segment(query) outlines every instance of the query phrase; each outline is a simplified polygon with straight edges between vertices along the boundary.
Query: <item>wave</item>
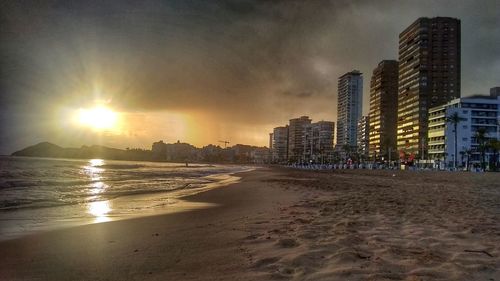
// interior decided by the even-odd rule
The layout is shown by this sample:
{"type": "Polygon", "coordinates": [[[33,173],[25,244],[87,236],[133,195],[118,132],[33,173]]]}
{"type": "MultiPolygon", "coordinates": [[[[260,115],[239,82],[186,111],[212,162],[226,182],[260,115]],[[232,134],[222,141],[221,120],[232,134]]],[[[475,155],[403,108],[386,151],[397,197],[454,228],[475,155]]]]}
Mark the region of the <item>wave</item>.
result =
{"type": "Polygon", "coordinates": [[[226,174],[239,170],[243,167],[199,164],[191,164],[187,167],[181,163],[129,163],[118,161],[107,161],[93,169],[88,169],[88,163],[83,161],[47,160],[9,159],[9,165],[0,163],[2,167],[0,174],[0,211],[28,208],[39,208],[59,206],[64,205],[85,204],[92,201],[109,200],[122,196],[156,194],[166,192],[166,193],[182,189],[195,189],[220,180],[206,176],[221,174],[226,174]]]}
{"type": "Polygon", "coordinates": [[[175,185],[169,185],[168,187],[164,185],[158,188],[140,188],[134,189],[130,188],[116,189],[110,189],[92,196],[87,193],[77,193],[70,191],[65,194],[59,194],[56,200],[51,200],[46,198],[42,199],[18,199],[0,200],[0,211],[4,211],[24,209],[31,209],[53,207],[68,205],[84,204],[97,201],[108,200],[112,200],[120,197],[164,193],[172,192],[184,189],[192,189],[201,188],[214,181],[207,180],[205,181],[196,181],[175,185]]]}
{"type": "Polygon", "coordinates": [[[111,169],[136,169],[144,167],[146,167],[146,165],[134,164],[106,164],[102,165],[96,166],[96,168],[111,169]]]}
{"type": "Polygon", "coordinates": [[[52,187],[57,188],[55,187],[81,186],[88,185],[99,181],[97,180],[73,180],[61,181],[39,180],[7,180],[0,182],[0,189],[13,188],[27,188],[48,187],[52,187]]]}
{"type": "Polygon", "coordinates": [[[173,173],[166,173],[163,171],[151,171],[147,172],[137,172],[139,173],[130,172],[119,174],[113,174],[113,177],[109,177],[103,172],[98,178],[93,180],[91,179],[45,180],[41,179],[37,180],[10,179],[0,180],[0,189],[17,188],[27,188],[50,187],[56,188],[61,187],[72,187],[79,188],[99,182],[111,183],[132,181],[145,182],[151,181],[154,182],[161,182],[170,181],[174,179],[191,179],[198,178],[213,174],[213,172],[201,171],[197,173],[185,173],[181,172],[173,173]]]}
{"type": "Polygon", "coordinates": [[[61,206],[68,205],[74,205],[78,203],[74,202],[65,202],[59,201],[43,200],[39,200],[22,199],[18,200],[0,200],[0,211],[12,211],[22,209],[32,209],[45,208],[61,206]]]}

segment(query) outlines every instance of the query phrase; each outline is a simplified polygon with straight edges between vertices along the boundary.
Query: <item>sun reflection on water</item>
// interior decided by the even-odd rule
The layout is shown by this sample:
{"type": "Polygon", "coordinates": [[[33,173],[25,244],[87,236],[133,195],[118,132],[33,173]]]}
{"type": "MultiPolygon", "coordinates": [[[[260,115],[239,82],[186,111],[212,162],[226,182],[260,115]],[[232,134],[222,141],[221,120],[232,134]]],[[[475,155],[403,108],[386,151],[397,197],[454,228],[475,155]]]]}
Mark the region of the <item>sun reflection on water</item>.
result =
{"type": "MultiPolygon", "coordinates": [[[[100,166],[102,166],[105,164],[103,159],[90,159],[88,165],[83,167],[84,173],[89,176],[92,182],[89,191],[89,195],[93,195],[89,198],[95,199],[101,197],[96,195],[104,192],[109,186],[103,182],[101,174],[106,170],[100,166]]],[[[87,208],[87,213],[95,217],[94,223],[110,221],[110,219],[107,215],[111,210],[111,206],[110,201],[106,200],[101,201],[95,201],[88,203],[87,208]]]]}
{"type": "Polygon", "coordinates": [[[99,181],[100,182],[96,182],[92,183],[90,190],[90,193],[94,195],[97,194],[104,192],[108,187],[109,186],[104,183],[99,181]]]}
{"type": "Polygon", "coordinates": [[[88,206],[88,213],[94,216],[95,218],[94,222],[95,221],[96,223],[110,221],[110,218],[106,215],[111,211],[110,202],[108,201],[96,201],[94,202],[90,202],[88,206]]]}
{"type": "Polygon", "coordinates": [[[90,176],[91,180],[94,181],[98,181],[102,179],[101,175],[105,170],[106,169],[99,167],[104,165],[104,160],[100,159],[92,159],[90,160],[89,161],[89,165],[83,167],[84,173],[90,176]]]}
{"type": "Polygon", "coordinates": [[[104,164],[104,160],[100,159],[92,159],[90,160],[89,161],[90,165],[94,167],[99,166],[105,165],[104,164]]]}

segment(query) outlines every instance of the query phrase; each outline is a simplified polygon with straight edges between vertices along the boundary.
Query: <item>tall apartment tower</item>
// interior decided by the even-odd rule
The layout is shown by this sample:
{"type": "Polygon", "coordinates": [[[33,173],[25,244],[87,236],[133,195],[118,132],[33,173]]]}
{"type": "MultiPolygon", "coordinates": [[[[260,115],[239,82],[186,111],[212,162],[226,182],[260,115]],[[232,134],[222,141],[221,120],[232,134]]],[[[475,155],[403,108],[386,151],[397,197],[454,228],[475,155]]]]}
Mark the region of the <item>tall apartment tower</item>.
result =
{"type": "Polygon", "coordinates": [[[367,157],[369,153],[369,134],[371,130],[370,127],[370,120],[369,116],[362,116],[360,120],[358,121],[357,130],[357,143],[358,151],[363,157],[367,157]]]}
{"type": "Polygon", "coordinates": [[[272,137],[270,146],[272,146],[271,151],[271,161],[274,163],[286,163],[288,156],[288,125],[283,127],[277,127],[273,129],[273,133],[271,133],[272,137]]]}
{"type": "Polygon", "coordinates": [[[334,122],[326,121],[321,121],[314,123],[309,124],[311,125],[306,125],[305,130],[305,134],[303,138],[304,152],[304,159],[307,161],[312,161],[316,163],[323,163],[328,160],[333,152],[334,133],[334,129],[335,125],[334,122]]]}
{"type": "Polygon", "coordinates": [[[428,131],[428,108],[438,106],[460,97],[461,40],[460,20],[446,17],[437,17],[435,18],[419,18],[399,35],[399,73],[398,98],[397,145],[400,155],[404,155],[403,160],[410,158],[425,158],[426,149],[425,144],[428,131]]]}
{"type": "Polygon", "coordinates": [[[357,125],[362,113],[363,78],[362,73],[356,70],[354,70],[339,77],[338,82],[338,94],[337,117],[337,146],[341,146],[345,145],[356,146],[357,140],[357,125]]]}
{"type": "Polygon", "coordinates": [[[288,162],[297,162],[304,161],[303,157],[304,153],[303,137],[305,133],[305,127],[311,123],[311,119],[307,116],[303,116],[299,118],[290,119],[289,123],[288,132],[288,162]]]}
{"type": "Polygon", "coordinates": [[[370,125],[369,140],[369,155],[370,159],[378,160],[383,157],[388,158],[389,151],[396,152],[396,132],[398,97],[398,61],[394,60],[382,60],[373,71],[370,86],[370,100],[369,121],[370,125]]]}

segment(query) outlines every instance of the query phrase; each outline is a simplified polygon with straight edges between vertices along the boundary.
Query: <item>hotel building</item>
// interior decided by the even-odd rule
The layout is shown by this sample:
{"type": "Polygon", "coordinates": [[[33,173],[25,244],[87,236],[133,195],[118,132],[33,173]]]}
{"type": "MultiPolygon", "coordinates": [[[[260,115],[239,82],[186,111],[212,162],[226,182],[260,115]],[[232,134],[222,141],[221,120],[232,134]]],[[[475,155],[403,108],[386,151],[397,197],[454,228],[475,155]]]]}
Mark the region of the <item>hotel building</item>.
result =
{"type": "Polygon", "coordinates": [[[399,65],[397,143],[398,150],[406,155],[403,159],[414,158],[422,158],[421,152],[426,150],[425,143],[428,132],[428,108],[439,106],[460,97],[460,59],[461,53],[460,34],[460,20],[446,17],[437,17],[435,18],[419,18],[399,35],[399,65]]]}
{"type": "Polygon", "coordinates": [[[305,132],[303,137],[304,153],[304,157],[305,161],[311,161],[315,163],[322,163],[329,162],[333,153],[334,131],[335,126],[334,122],[326,121],[320,121],[315,123],[310,124],[305,126],[305,132]]]}
{"type": "MultiPolygon", "coordinates": [[[[467,161],[470,163],[480,163],[480,154],[478,150],[478,143],[475,136],[478,129],[483,127],[486,131],[485,135],[487,139],[499,139],[499,126],[498,122],[500,115],[500,97],[484,96],[473,96],[464,98],[456,99],[444,105],[434,107],[429,110],[429,129],[428,133],[429,147],[429,159],[434,160],[434,162],[446,165],[452,168],[455,157],[455,140],[454,125],[446,122],[446,118],[456,113],[464,120],[457,124],[457,160],[458,166],[464,166],[467,161]],[[467,157],[467,151],[472,153],[467,157]]],[[[488,151],[487,161],[492,154],[488,151]]]]}
{"type": "Polygon", "coordinates": [[[283,163],[287,162],[288,156],[288,126],[284,126],[282,127],[277,127],[273,129],[273,133],[271,133],[271,161],[274,163],[283,163]]]}
{"type": "Polygon", "coordinates": [[[369,155],[370,159],[378,160],[382,157],[388,158],[388,151],[396,151],[396,134],[398,91],[398,61],[394,60],[382,60],[373,71],[370,84],[370,96],[369,125],[370,129],[369,134],[369,155]]]}
{"type": "Polygon", "coordinates": [[[307,116],[303,116],[299,118],[289,119],[288,136],[288,162],[297,162],[304,161],[304,152],[303,137],[305,133],[305,127],[311,124],[311,119],[307,116]]]}
{"type": "Polygon", "coordinates": [[[337,116],[337,139],[336,144],[340,147],[344,145],[356,146],[357,140],[357,128],[358,122],[361,117],[362,111],[363,81],[362,73],[356,70],[354,70],[339,77],[338,82],[338,93],[337,116]]]}
{"type": "Polygon", "coordinates": [[[369,155],[369,134],[371,129],[370,128],[370,118],[367,116],[362,116],[360,120],[358,121],[357,130],[357,142],[358,152],[366,159],[369,155]]]}

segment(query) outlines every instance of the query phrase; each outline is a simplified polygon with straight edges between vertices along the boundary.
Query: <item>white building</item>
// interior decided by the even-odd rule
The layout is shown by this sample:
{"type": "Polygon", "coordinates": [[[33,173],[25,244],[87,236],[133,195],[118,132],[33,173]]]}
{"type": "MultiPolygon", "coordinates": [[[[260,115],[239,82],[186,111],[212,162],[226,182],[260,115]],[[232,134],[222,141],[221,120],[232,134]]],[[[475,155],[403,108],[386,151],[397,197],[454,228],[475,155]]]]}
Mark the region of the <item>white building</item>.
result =
{"type": "Polygon", "coordinates": [[[338,93],[337,116],[337,140],[336,144],[340,146],[345,145],[356,146],[357,140],[357,128],[358,122],[361,117],[362,113],[363,80],[362,73],[356,70],[354,70],[339,77],[338,82],[338,93]]]}
{"type": "MultiPolygon", "coordinates": [[[[428,152],[428,158],[443,166],[453,167],[453,163],[455,158],[455,141],[454,124],[446,122],[446,118],[456,113],[465,120],[459,122],[457,126],[457,161],[459,168],[470,164],[479,164],[481,161],[481,156],[478,150],[478,143],[475,136],[478,129],[483,127],[486,131],[485,135],[488,140],[499,138],[499,126],[498,122],[500,115],[500,97],[482,96],[473,96],[469,97],[456,99],[444,105],[432,108],[429,111],[428,152]]],[[[487,151],[486,156],[486,162],[494,161],[492,151],[487,151]]]]}

